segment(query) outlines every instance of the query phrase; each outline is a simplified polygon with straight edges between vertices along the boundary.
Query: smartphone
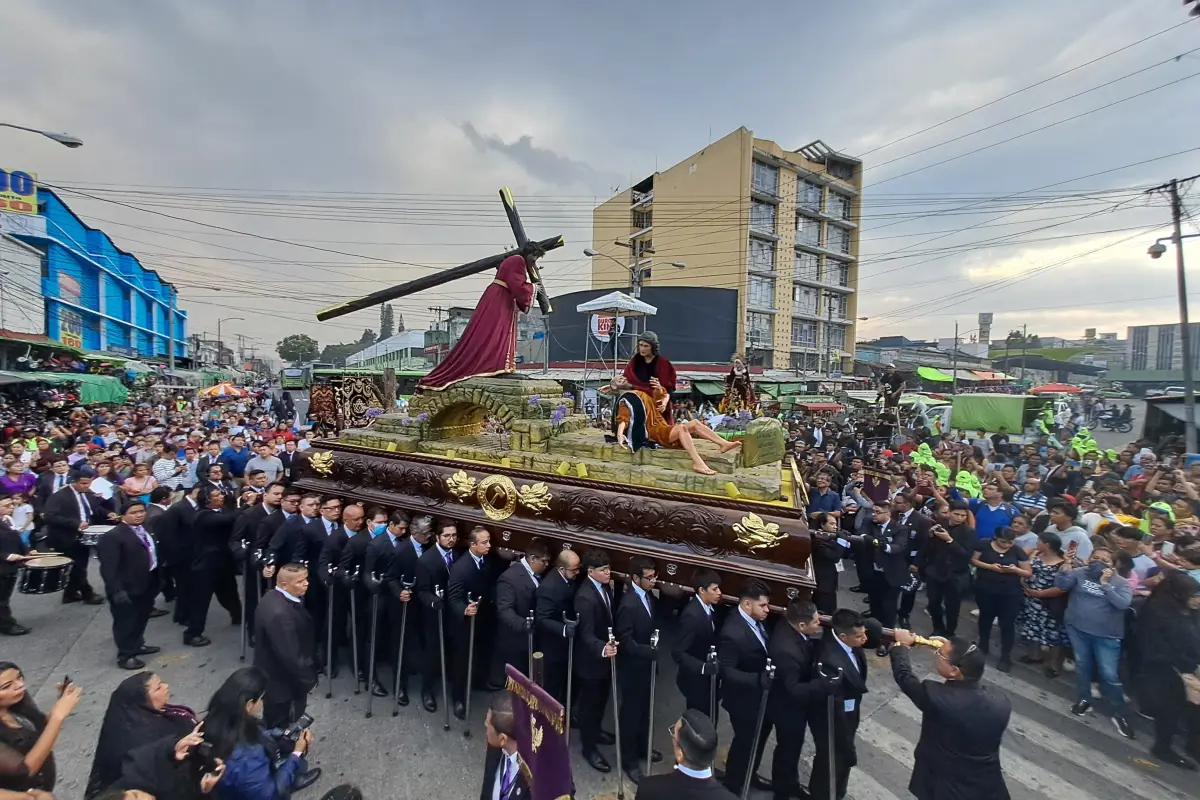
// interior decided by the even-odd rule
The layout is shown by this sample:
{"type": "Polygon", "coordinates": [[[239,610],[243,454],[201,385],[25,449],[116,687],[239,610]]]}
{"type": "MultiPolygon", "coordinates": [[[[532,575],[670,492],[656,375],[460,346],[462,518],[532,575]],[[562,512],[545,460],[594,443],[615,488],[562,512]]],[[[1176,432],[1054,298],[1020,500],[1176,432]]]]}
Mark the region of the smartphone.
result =
{"type": "Polygon", "coordinates": [[[64,678],[62,684],[59,694],[60,697],[62,697],[66,690],[71,684],[72,682],[69,674],[64,674],[64,678]]]}

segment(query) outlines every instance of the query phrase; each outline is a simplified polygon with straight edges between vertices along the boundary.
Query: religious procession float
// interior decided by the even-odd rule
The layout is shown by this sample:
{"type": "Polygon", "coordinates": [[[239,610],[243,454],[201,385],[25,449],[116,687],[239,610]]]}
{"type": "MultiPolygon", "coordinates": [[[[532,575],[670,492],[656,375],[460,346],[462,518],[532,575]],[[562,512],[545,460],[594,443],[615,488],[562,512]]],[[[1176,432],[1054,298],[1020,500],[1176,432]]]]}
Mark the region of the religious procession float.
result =
{"type": "Polygon", "coordinates": [[[670,420],[669,395],[675,375],[652,333],[644,334],[623,378],[613,384],[613,429],[596,429],[558,382],[517,375],[515,352],[517,315],[536,301],[545,313],[551,310],[536,264],[542,254],[563,245],[560,237],[537,242],[528,240],[507,190],[500,192],[518,244],[516,249],[326,309],[317,318],[325,320],[486,270],[497,270],[459,342],[440,365],[421,380],[418,391],[401,413],[386,413],[389,386],[353,376],[313,394],[310,406],[332,432],[306,452],[300,487],[360,502],[452,518],[461,523],[486,525],[498,546],[519,552],[536,536],[556,549],[606,549],[619,573],[635,554],[655,559],[663,582],[689,586],[696,569],[710,568],[722,575],[724,592],[736,594],[743,582],[756,579],[770,586],[773,605],[809,594],[815,584],[810,563],[811,544],[804,519],[805,487],[792,460],[785,458],[785,431],[776,419],[754,419],[737,442],[726,442],[701,423],[670,420]]]}

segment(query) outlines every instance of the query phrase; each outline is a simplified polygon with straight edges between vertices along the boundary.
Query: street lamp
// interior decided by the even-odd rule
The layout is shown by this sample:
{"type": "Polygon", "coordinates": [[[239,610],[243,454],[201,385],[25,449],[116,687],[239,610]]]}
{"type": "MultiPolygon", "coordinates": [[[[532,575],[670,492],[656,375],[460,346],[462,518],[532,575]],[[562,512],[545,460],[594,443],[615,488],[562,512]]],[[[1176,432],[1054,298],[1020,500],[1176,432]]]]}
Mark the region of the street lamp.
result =
{"type": "Polygon", "coordinates": [[[1171,242],[1175,244],[1176,254],[1176,272],[1181,334],[1181,352],[1183,372],[1185,423],[1185,445],[1187,453],[1194,453],[1197,449],[1194,378],[1184,256],[1182,239],[1199,238],[1200,234],[1182,234],[1179,225],[1179,200],[1172,180],[1175,230],[1174,235],[1157,239],[1148,249],[1148,255],[1153,259],[1160,259],[1166,252],[1167,248],[1164,242],[1171,242]]]}
{"type": "Polygon", "coordinates": [[[245,321],[244,318],[238,317],[217,319],[217,347],[218,345],[217,362],[218,366],[222,366],[223,343],[221,335],[221,326],[223,322],[234,321],[245,321]]]}
{"type": "Polygon", "coordinates": [[[625,264],[612,256],[587,248],[582,251],[585,256],[606,258],[621,266],[629,272],[631,281],[631,293],[634,298],[639,298],[644,278],[649,276],[653,267],[663,265],[668,265],[680,269],[686,269],[686,263],[678,261],[662,261],[654,262],[647,266],[639,268],[625,264]]]}
{"type": "Polygon", "coordinates": [[[38,134],[73,149],[83,146],[82,140],[70,134],[42,130],[9,123],[0,122],[0,127],[5,127],[38,134]]]}

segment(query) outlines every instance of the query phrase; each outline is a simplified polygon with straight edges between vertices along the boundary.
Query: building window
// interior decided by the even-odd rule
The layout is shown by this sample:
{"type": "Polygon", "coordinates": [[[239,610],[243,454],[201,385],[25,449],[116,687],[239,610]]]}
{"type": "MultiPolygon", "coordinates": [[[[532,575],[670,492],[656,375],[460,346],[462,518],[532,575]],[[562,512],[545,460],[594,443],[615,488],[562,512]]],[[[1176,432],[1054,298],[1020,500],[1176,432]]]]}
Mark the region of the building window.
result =
{"type": "Polygon", "coordinates": [[[748,305],[763,308],[774,308],[775,279],[754,275],[750,275],[748,281],[748,305]]]}
{"type": "Polygon", "coordinates": [[[777,168],[754,160],[752,182],[753,188],[757,191],[774,196],[778,196],[778,188],[779,174],[777,168]]]}
{"type": "Polygon", "coordinates": [[[632,214],[633,229],[638,231],[643,230],[652,226],[652,212],[646,212],[634,211],[632,214]]]}
{"type": "Polygon", "coordinates": [[[842,326],[830,325],[826,326],[827,345],[830,349],[839,351],[844,347],[845,337],[845,330],[842,326]]]}
{"type": "Polygon", "coordinates": [[[802,280],[815,281],[819,280],[819,255],[808,253],[797,253],[794,260],[795,277],[802,280]]]}
{"type": "Polygon", "coordinates": [[[832,259],[826,259],[826,273],[825,278],[826,282],[845,287],[848,286],[848,264],[832,259]]]}
{"type": "Polygon", "coordinates": [[[815,347],[817,340],[815,323],[793,320],[792,325],[792,332],[791,343],[793,347],[815,347]]]}
{"type": "Polygon", "coordinates": [[[790,367],[793,371],[816,372],[820,370],[820,356],[814,353],[792,353],[790,356],[790,367]]]}
{"type": "Polygon", "coordinates": [[[828,229],[829,243],[828,247],[832,250],[843,253],[849,253],[850,249],[850,231],[837,225],[829,225],[828,229]]]}
{"type": "Polygon", "coordinates": [[[837,193],[831,190],[828,194],[827,205],[827,213],[831,216],[839,219],[850,220],[851,216],[851,197],[837,193]]]}
{"type": "Polygon", "coordinates": [[[827,162],[827,169],[830,175],[839,179],[848,181],[853,179],[855,167],[850,163],[831,160],[827,162]]]}
{"type": "Polygon", "coordinates": [[[635,252],[635,256],[637,259],[650,258],[653,254],[653,244],[652,240],[647,239],[645,240],[634,240],[635,252]]]}
{"type": "Polygon", "coordinates": [[[817,291],[810,287],[799,285],[793,286],[793,308],[794,312],[816,315],[818,304],[817,291]]]}
{"type": "Polygon", "coordinates": [[[751,200],[751,216],[750,221],[752,230],[775,235],[776,206],[768,203],[751,200]]]}
{"type": "Polygon", "coordinates": [[[797,215],[796,224],[797,242],[804,245],[815,246],[821,246],[821,222],[817,219],[803,215],[797,215]]]}
{"type": "Polygon", "coordinates": [[[826,293],[826,300],[827,306],[826,311],[827,315],[832,309],[832,320],[845,319],[847,310],[847,296],[840,294],[826,293]]]}
{"type": "Polygon", "coordinates": [[[751,237],[749,241],[749,265],[752,270],[772,272],[775,270],[775,243],[751,237]]]}
{"type": "Polygon", "coordinates": [[[750,311],[746,316],[746,340],[751,349],[772,345],[773,340],[772,327],[772,317],[768,314],[750,311]]]}
{"type": "Polygon", "coordinates": [[[1157,334],[1156,370],[1172,370],[1176,333],[1174,326],[1163,325],[1158,327],[1157,334]]]}
{"type": "Polygon", "coordinates": [[[800,179],[797,185],[797,207],[819,212],[821,209],[822,189],[821,185],[800,179]]]}
{"type": "Polygon", "coordinates": [[[1145,325],[1132,328],[1130,340],[1130,370],[1143,371],[1147,369],[1149,328],[1145,325]]]}

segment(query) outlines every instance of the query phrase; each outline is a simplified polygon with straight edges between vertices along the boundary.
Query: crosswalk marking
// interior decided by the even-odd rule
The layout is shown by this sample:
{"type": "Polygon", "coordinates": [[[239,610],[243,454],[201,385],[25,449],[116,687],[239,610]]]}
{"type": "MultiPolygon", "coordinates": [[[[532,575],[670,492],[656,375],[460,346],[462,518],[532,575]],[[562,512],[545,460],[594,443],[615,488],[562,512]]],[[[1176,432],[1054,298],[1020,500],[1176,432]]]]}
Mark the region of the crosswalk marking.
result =
{"type": "MultiPolygon", "coordinates": [[[[983,680],[985,684],[991,684],[1009,693],[1017,695],[1044,707],[1066,711],[1074,701],[1067,699],[1052,691],[993,670],[988,670],[983,680]]],[[[1107,715],[1095,708],[1087,717],[1077,717],[1063,712],[1063,718],[1067,723],[1083,725],[1123,744],[1130,747],[1139,746],[1119,735],[1111,723],[1107,715]]],[[[1074,697],[1074,684],[1069,689],[1074,697]]]]}

